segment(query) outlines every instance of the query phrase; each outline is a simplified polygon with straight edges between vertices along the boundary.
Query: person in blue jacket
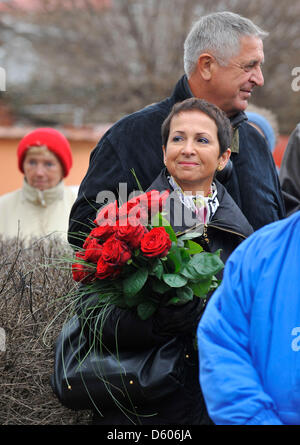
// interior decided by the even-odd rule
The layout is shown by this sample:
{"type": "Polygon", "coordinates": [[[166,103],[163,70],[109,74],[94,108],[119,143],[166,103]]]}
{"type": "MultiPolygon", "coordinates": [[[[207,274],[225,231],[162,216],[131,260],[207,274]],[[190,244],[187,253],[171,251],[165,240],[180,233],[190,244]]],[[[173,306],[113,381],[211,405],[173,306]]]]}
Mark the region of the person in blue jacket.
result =
{"type": "Polygon", "coordinates": [[[200,382],[208,411],[213,422],[218,425],[261,425],[300,424],[300,237],[300,210],[288,218],[268,225],[254,233],[237,248],[229,258],[226,264],[222,283],[210,299],[203,316],[198,325],[197,334],[200,368],[200,382]]]}

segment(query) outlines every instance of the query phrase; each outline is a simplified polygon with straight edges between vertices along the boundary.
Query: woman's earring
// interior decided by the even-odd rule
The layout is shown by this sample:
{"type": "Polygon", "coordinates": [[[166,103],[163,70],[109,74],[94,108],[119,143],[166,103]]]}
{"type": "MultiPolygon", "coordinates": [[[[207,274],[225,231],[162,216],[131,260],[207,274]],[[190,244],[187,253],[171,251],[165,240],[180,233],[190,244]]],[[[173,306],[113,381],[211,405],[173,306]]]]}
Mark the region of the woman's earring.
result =
{"type": "Polygon", "coordinates": [[[219,164],[217,168],[218,171],[220,171],[224,168],[219,164]]]}

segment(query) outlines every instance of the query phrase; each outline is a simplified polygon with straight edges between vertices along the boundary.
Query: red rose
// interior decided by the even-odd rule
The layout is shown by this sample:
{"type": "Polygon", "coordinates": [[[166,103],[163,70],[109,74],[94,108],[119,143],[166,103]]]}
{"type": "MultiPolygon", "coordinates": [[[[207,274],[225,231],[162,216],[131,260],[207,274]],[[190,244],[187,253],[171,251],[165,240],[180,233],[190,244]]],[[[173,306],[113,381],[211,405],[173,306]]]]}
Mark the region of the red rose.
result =
{"type": "MultiPolygon", "coordinates": [[[[89,267],[89,265],[82,262],[78,262],[80,263],[73,263],[72,266],[72,273],[74,281],[86,283],[93,281],[95,278],[95,270],[93,267],[89,267]]],[[[84,260],[84,256],[85,256],[83,252],[75,252],[75,257],[81,260],[84,260]]]]}
{"type": "Polygon", "coordinates": [[[134,197],[128,201],[126,202],[120,207],[118,217],[119,215],[119,220],[123,222],[123,224],[127,225],[127,218],[129,214],[135,207],[140,206],[140,202],[143,196],[145,197],[147,195],[143,194],[141,194],[139,195],[134,197]]]}
{"type": "Polygon", "coordinates": [[[128,215],[128,219],[120,222],[120,226],[129,224],[133,226],[146,225],[148,224],[148,211],[146,207],[139,205],[137,205],[131,209],[128,215]]]}
{"type": "Polygon", "coordinates": [[[152,228],[148,233],[146,233],[141,241],[141,250],[144,256],[149,257],[162,257],[166,256],[171,247],[172,243],[168,234],[163,227],[152,228]]]}
{"type": "Polygon", "coordinates": [[[98,239],[96,240],[104,242],[108,239],[113,235],[116,229],[116,226],[115,226],[107,224],[101,226],[93,228],[89,235],[85,241],[84,245],[83,243],[83,248],[86,249],[88,248],[89,244],[93,239],[98,239]]]}
{"type": "Polygon", "coordinates": [[[148,206],[149,216],[151,215],[155,215],[159,212],[161,212],[168,197],[170,193],[169,190],[164,191],[160,193],[159,191],[155,190],[151,190],[147,192],[148,206]]]}
{"type": "Polygon", "coordinates": [[[107,263],[101,258],[100,258],[97,264],[97,267],[96,278],[101,279],[109,278],[113,279],[117,277],[120,273],[122,268],[118,267],[111,266],[107,263]]]}
{"type": "Polygon", "coordinates": [[[86,261],[91,262],[97,264],[99,258],[100,258],[102,251],[103,248],[101,244],[99,244],[98,240],[95,238],[91,238],[86,248],[84,258],[86,261]]]}
{"type": "Polygon", "coordinates": [[[115,201],[103,207],[101,207],[94,221],[94,223],[100,226],[104,224],[115,225],[118,214],[118,206],[117,201],[115,201]]]}
{"type": "Polygon", "coordinates": [[[102,255],[101,257],[104,262],[111,266],[121,266],[125,264],[131,257],[131,251],[126,243],[118,239],[114,236],[110,237],[103,245],[102,255]]]}
{"type": "Polygon", "coordinates": [[[116,237],[122,241],[123,241],[128,244],[130,248],[135,249],[141,248],[140,247],[141,240],[147,231],[147,229],[142,225],[141,224],[137,225],[131,224],[133,225],[129,224],[125,226],[121,226],[117,229],[116,236],[116,237]]]}

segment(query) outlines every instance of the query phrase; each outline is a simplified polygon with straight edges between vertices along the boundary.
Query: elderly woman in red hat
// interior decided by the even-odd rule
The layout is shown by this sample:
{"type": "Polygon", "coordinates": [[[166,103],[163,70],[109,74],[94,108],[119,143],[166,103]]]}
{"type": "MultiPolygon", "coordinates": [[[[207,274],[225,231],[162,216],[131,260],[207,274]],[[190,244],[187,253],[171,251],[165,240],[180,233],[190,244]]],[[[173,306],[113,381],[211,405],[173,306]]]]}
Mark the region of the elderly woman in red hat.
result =
{"type": "Polygon", "coordinates": [[[68,141],[63,134],[53,128],[39,128],[29,133],[20,141],[17,151],[19,169],[24,175],[23,187],[0,197],[0,234],[7,238],[17,237],[28,241],[31,237],[40,238],[54,233],[65,239],[68,226],[69,214],[76,196],[73,189],[64,185],[63,178],[67,176],[72,165],[72,152],[68,141]]]}

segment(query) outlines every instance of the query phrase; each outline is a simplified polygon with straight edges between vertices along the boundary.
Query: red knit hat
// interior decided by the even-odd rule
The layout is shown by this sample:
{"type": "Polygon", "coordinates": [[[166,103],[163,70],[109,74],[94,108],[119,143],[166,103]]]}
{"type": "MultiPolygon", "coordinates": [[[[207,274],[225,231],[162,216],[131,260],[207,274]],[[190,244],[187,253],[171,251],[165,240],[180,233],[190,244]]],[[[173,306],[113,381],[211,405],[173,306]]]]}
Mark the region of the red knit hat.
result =
{"type": "Polygon", "coordinates": [[[64,178],[68,175],[69,171],[72,166],[72,154],[69,142],[62,133],[52,128],[40,128],[27,134],[20,142],[18,146],[17,152],[18,160],[18,166],[21,172],[24,173],[23,166],[23,162],[27,151],[30,147],[35,146],[40,146],[45,145],[52,152],[57,156],[62,164],[64,171],[64,178]]]}

